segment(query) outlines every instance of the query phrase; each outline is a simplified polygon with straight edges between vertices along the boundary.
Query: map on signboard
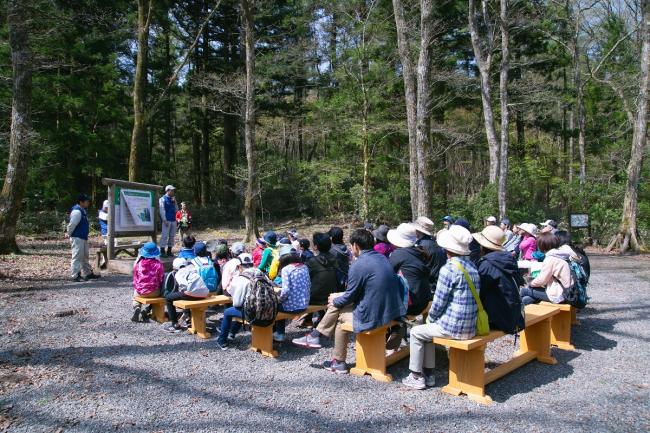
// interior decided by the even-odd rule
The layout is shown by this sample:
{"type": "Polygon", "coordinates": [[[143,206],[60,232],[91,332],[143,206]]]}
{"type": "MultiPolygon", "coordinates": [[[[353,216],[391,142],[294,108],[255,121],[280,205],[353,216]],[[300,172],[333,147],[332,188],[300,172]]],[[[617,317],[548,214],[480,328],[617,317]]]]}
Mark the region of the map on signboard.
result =
{"type": "Polygon", "coordinates": [[[154,231],[154,193],[150,191],[146,191],[130,189],[124,189],[117,187],[115,197],[115,232],[136,231],[154,231]]]}
{"type": "Polygon", "coordinates": [[[570,226],[573,228],[588,228],[589,226],[589,215],[587,214],[571,214],[570,217],[570,226]]]}

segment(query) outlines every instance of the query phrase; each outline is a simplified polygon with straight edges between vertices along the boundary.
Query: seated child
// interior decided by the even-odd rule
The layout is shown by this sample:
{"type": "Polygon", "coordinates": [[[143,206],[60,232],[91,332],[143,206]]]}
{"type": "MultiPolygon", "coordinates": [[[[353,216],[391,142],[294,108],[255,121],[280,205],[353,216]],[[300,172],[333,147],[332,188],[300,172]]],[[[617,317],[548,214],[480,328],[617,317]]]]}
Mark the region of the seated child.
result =
{"type": "Polygon", "coordinates": [[[252,258],[250,254],[244,253],[238,256],[239,263],[238,267],[238,271],[229,285],[226,294],[232,297],[232,306],[224,310],[219,336],[216,341],[217,347],[222,350],[226,350],[229,342],[233,341],[235,336],[241,327],[241,323],[232,321],[234,317],[243,318],[243,306],[251,285],[251,280],[257,276],[263,276],[262,272],[253,267],[252,258]]]}
{"type": "Polygon", "coordinates": [[[262,256],[264,251],[266,247],[266,242],[265,240],[260,238],[256,240],[256,245],[252,252],[253,265],[257,268],[262,260],[262,256]]]}
{"type": "Polygon", "coordinates": [[[194,236],[190,235],[183,236],[183,247],[180,251],[178,255],[179,258],[183,258],[189,260],[190,260],[196,257],[194,251],[194,247],[196,240],[194,236]]]}
{"type": "MultiPolygon", "coordinates": [[[[541,234],[537,240],[537,247],[545,256],[539,275],[531,281],[529,287],[523,287],[520,292],[523,304],[526,305],[543,301],[555,303],[562,303],[564,300],[564,288],[568,289],[574,284],[569,265],[567,261],[571,254],[566,251],[559,249],[560,245],[559,240],[554,234],[547,232],[541,234]]],[[[571,253],[575,254],[570,248],[568,249],[571,253]]]]}
{"type": "MultiPolygon", "coordinates": [[[[139,296],[147,298],[154,298],[160,296],[160,290],[164,276],[164,268],[159,259],[160,255],[160,250],[156,244],[152,242],[148,242],[143,245],[135,262],[133,272],[133,278],[134,296],[139,296]]],[[[151,306],[147,304],[144,308],[134,298],[133,303],[133,314],[131,319],[133,322],[144,321],[148,321],[151,314],[151,306]]]]}
{"type": "Polygon", "coordinates": [[[301,262],[306,263],[311,257],[315,257],[313,253],[310,249],[310,241],[307,239],[301,239],[298,242],[299,246],[298,250],[301,258],[301,262]]]}
{"type": "MultiPolygon", "coordinates": [[[[280,251],[280,258],[279,271],[281,278],[281,290],[279,294],[279,298],[280,304],[277,311],[292,313],[297,313],[305,310],[309,304],[311,284],[309,273],[309,269],[302,262],[299,256],[291,245],[284,245],[280,251]]],[[[274,325],[273,340],[280,342],[284,341],[286,320],[277,320],[274,325]]]]}

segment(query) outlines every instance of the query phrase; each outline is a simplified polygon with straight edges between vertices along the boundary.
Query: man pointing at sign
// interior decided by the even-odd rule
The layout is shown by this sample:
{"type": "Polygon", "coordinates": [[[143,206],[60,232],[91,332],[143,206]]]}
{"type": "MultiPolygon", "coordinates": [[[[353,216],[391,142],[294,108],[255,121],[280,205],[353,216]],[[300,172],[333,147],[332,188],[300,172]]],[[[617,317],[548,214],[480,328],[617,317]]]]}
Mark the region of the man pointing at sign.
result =
{"type": "Polygon", "coordinates": [[[167,185],[165,188],[165,193],[159,200],[159,210],[162,222],[162,229],[160,242],[161,256],[172,256],[172,248],[175,242],[176,226],[176,211],[177,213],[175,194],[175,187],[171,185],[167,185]],[[167,249],[165,254],[165,245],[167,249]]]}

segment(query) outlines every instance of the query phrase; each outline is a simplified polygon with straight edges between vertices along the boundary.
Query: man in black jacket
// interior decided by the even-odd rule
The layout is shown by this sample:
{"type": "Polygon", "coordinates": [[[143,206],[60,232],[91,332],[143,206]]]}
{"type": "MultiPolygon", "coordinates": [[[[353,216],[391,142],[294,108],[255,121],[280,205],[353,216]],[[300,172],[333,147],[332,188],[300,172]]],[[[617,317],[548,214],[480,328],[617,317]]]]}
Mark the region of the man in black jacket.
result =
{"type": "Polygon", "coordinates": [[[504,250],[502,245],[505,239],[505,233],[498,226],[486,226],[482,232],[473,234],[474,239],[479,243],[482,256],[478,263],[478,271],[480,279],[480,298],[489,318],[490,328],[500,330],[507,333],[514,334],[525,327],[525,322],[519,288],[524,283],[519,273],[517,263],[510,253],[504,250]]]}
{"type": "Polygon", "coordinates": [[[426,264],[429,270],[429,282],[432,294],[433,292],[434,294],[440,269],[445,265],[447,259],[446,254],[443,249],[438,246],[437,242],[433,239],[434,224],[431,220],[425,217],[420,217],[413,223],[416,228],[417,240],[414,246],[423,248],[427,253],[429,258],[426,264]]]}

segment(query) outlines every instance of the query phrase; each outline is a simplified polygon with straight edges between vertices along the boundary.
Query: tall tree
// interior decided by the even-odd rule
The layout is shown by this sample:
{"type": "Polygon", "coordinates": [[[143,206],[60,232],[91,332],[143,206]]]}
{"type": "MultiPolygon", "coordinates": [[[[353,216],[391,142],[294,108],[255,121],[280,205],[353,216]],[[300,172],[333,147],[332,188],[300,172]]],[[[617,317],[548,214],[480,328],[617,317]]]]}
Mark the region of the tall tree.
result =
{"type": "Polygon", "coordinates": [[[508,89],[509,57],[508,0],[500,0],[500,19],[499,19],[501,34],[501,54],[500,77],[500,98],[501,120],[501,137],[499,157],[498,203],[499,213],[500,220],[505,218],[507,209],[507,189],[508,167],[509,133],[508,89]]]}
{"type": "Polygon", "coordinates": [[[20,252],[15,239],[16,233],[16,225],[26,185],[28,160],[30,152],[31,125],[32,85],[32,55],[29,43],[28,13],[33,4],[27,0],[7,0],[7,19],[9,31],[9,40],[13,73],[10,144],[8,165],[3,187],[0,193],[0,254],[20,252]]]}
{"type": "Polygon", "coordinates": [[[640,63],[640,74],[638,98],[638,105],[634,127],[631,150],[631,155],[627,170],[628,176],[627,180],[622,219],[618,233],[609,245],[608,251],[617,246],[622,254],[628,251],[639,252],[641,247],[641,241],[638,234],[637,220],[638,204],[638,190],[642,165],[647,138],[648,108],[648,100],[650,84],[650,0],[641,0],[642,20],[640,29],[641,31],[642,45],[640,63]]]}
{"type": "Polygon", "coordinates": [[[146,132],[145,111],[144,107],[147,78],[147,64],[149,31],[153,0],[137,0],[138,4],[137,31],[137,45],[138,49],[136,61],[136,65],[133,90],[133,102],[134,118],[130,150],[128,175],[129,181],[137,181],[140,175],[139,168],[140,149],[146,144],[146,132]]]}
{"type": "Polygon", "coordinates": [[[488,143],[489,159],[489,182],[493,183],[497,182],[497,176],[499,172],[499,151],[500,145],[497,137],[494,118],[491,91],[491,81],[490,79],[494,49],[495,39],[495,33],[494,24],[491,20],[489,13],[488,0],[481,0],[481,5],[480,16],[476,6],[476,0],[469,0],[468,19],[471,41],[475,59],[479,72],[480,78],[484,125],[488,143]],[[483,22],[481,27],[485,27],[485,37],[481,37],[479,30],[479,17],[481,17],[483,22]]]}
{"type": "Polygon", "coordinates": [[[247,182],[245,196],[244,212],[246,231],[246,242],[250,241],[257,234],[256,215],[256,206],[259,189],[255,148],[255,44],[254,21],[255,0],[241,0],[241,15],[244,34],[245,62],[245,80],[244,121],[244,143],[247,161],[247,182]]]}

